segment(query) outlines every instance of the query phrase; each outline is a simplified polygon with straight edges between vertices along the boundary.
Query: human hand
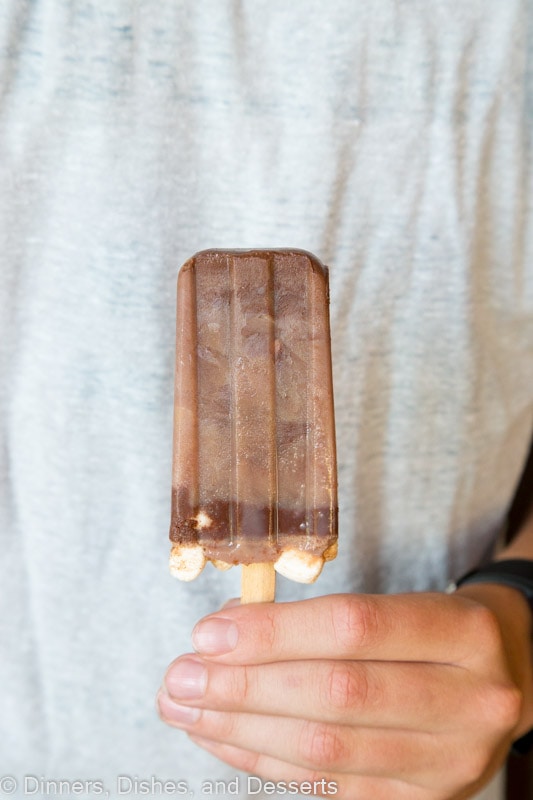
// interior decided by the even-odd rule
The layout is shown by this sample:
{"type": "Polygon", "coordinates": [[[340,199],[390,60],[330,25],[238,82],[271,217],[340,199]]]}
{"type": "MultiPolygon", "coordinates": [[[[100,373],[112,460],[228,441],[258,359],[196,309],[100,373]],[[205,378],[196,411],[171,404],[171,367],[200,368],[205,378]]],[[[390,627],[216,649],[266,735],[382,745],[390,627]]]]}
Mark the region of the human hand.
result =
{"type": "Polygon", "coordinates": [[[183,655],[171,664],[158,697],[161,718],[171,725],[184,729],[195,742],[232,766],[274,782],[309,782],[315,795],[378,800],[457,800],[470,797],[501,767],[511,742],[532,724],[524,709],[531,707],[531,661],[529,647],[529,610],[518,593],[504,587],[479,585],[457,594],[335,595],[299,602],[228,607],[201,620],[192,634],[196,654],[183,655]]]}

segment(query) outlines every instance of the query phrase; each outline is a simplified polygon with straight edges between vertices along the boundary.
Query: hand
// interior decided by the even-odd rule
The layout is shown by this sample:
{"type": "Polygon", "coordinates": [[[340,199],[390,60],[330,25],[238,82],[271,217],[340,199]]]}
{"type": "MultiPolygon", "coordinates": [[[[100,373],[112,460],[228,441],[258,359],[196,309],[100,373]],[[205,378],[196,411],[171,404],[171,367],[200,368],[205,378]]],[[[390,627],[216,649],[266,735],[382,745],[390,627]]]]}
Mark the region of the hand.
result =
{"type": "Polygon", "coordinates": [[[501,767],[511,742],[532,724],[527,714],[531,705],[531,660],[529,648],[529,611],[519,592],[499,586],[478,585],[461,594],[335,595],[295,603],[250,605],[225,608],[199,622],[192,635],[196,653],[179,657],[170,667],[158,697],[160,716],[168,724],[184,729],[194,741],[230,765],[274,782],[310,782],[314,795],[379,800],[448,800],[471,797],[501,767]]]}

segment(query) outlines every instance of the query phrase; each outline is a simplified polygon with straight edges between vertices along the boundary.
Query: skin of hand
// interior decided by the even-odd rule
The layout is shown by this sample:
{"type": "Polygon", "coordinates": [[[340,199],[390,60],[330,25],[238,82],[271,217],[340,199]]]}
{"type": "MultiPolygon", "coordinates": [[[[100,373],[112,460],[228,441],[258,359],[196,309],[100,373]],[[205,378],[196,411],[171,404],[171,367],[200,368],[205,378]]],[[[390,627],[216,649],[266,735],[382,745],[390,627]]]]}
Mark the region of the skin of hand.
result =
{"type": "Polygon", "coordinates": [[[463,800],[473,796],[503,764],[511,742],[533,726],[533,680],[530,609],[520,592],[494,584],[467,585],[454,594],[420,593],[393,595],[332,595],[294,603],[230,605],[198,622],[193,633],[194,653],[181,656],[170,665],[157,699],[162,720],[187,732],[193,741],[236,769],[251,773],[285,790],[292,780],[306,794],[378,800],[463,800]]]}

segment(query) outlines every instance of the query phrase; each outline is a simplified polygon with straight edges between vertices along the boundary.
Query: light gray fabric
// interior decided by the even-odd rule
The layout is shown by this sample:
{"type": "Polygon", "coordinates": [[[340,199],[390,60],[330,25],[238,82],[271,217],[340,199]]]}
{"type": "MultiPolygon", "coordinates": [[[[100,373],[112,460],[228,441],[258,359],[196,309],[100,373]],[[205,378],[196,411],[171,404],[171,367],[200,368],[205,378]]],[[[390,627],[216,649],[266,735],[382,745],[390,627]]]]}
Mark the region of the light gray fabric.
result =
{"type": "Polygon", "coordinates": [[[156,719],[153,698],[167,663],[190,646],[190,630],[197,619],[239,591],[237,572],[221,574],[209,569],[190,586],[175,582],[167,575],[175,276],[181,262],[203,247],[294,246],[312,250],[331,267],[332,324],[339,458],[341,540],[339,557],[312,588],[280,583],[280,599],[339,591],[396,591],[444,588],[448,579],[478,562],[493,546],[523,465],[533,425],[533,313],[530,53],[531,3],[526,0],[378,0],[291,0],[176,2],[172,0],[3,0],[0,6],[0,542],[1,552],[0,769],[15,776],[103,779],[115,797],[117,774],[198,781],[234,775],[156,719]]]}

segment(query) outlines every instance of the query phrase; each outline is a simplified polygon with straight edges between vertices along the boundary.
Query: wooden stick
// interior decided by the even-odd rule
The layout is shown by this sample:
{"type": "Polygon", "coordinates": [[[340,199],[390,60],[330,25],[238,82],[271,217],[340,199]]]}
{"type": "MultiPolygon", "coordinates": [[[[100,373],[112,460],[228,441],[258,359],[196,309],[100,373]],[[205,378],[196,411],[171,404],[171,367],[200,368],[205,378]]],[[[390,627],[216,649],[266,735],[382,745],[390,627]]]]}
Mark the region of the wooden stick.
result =
{"type": "Polygon", "coordinates": [[[257,563],[242,566],[241,587],[241,604],[245,604],[261,602],[273,602],[275,598],[275,572],[273,563],[257,563]]]}

